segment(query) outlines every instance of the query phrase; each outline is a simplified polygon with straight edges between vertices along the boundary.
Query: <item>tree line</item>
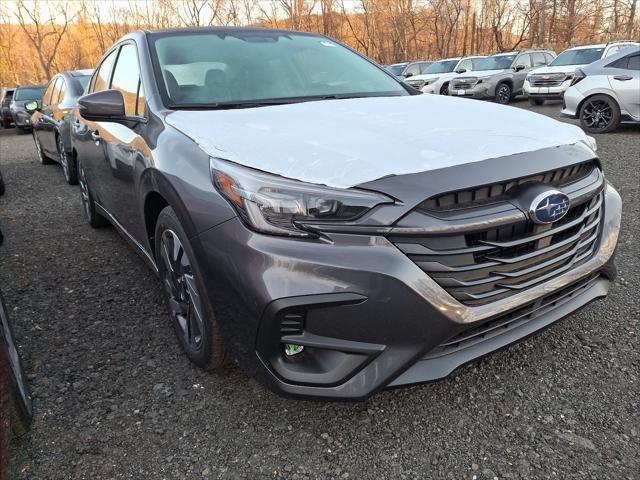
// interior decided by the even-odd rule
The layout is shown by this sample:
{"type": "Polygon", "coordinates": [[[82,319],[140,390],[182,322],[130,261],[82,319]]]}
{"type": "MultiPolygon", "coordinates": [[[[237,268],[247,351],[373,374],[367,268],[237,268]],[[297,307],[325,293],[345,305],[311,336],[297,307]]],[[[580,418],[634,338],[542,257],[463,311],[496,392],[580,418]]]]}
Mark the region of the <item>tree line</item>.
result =
{"type": "Polygon", "coordinates": [[[638,0],[127,0],[15,0],[0,3],[0,85],[35,83],[45,81],[59,71],[93,67],[108,47],[124,34],[134,29],[210,26],[237,26],[250,25],[318,32],[340,40],[380,63],[389,63],[417,59],[436,59],[459,55],[505,51],[526,47],[550,47],[558,52],[569,46],[620,39],[639,39],[640,23],[637,13],[638,0]]]}

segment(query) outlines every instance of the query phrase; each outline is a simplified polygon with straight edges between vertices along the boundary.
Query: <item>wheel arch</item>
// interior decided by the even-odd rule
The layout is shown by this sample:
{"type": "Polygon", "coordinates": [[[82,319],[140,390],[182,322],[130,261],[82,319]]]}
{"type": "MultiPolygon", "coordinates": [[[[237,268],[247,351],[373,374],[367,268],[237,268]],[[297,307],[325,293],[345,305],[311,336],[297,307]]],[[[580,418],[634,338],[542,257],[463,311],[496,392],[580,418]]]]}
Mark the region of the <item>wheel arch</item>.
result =
{"type": "Polygon", "coordinates": [[[622,107],[619,101],[611,91],[601,90],[602,91],[598,90],[594,91],[590,91],[589,94],[584,97],[578,104],[576,108],[576,113],[579,120],[582,108],[586,101],[593,97],[598,95],[602,95],[607,96],[614,100],[618,107],[621,112],[623,111],[622,107]]]}

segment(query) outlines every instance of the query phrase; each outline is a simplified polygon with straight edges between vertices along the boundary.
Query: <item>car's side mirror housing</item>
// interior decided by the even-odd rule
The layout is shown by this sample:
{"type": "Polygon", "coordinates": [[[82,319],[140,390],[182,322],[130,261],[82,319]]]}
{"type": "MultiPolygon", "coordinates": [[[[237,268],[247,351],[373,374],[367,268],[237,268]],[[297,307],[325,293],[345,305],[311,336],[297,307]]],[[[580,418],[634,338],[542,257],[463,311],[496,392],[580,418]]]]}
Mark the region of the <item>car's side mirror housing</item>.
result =
{"type": "Polygon", "coordinates": [[[121,92],[117,90],[105,90],[85,95],[78,99],[79,112],[82,117],[88,120],[97,121],[128,122],[133,120],[125,115],[125,110],[124,99],[121,92]]]}
{"type": "Polygon", "coordinates": [[[25,103],[24,107],[27,112],[31,114],[35,112],[40,110],[40,106],[38,102],[34,100],[26,103],[25,103]]]}
{"type": "Polygon", "coordinates": [[[414,74],[409,72],[403,75],[405,77],[403,78],[408,78],[414,75],[414,74]]]}
{"type": "Polygon", "coordinates": [[[454,72],[458,74],[466,73],[468,71],[464,68],[461,68],[457,70],[454,72]]]}
{"type": "Polygon", "coordinates": [[[514,70],[517,72],[525,69],[525,66],[521,64],[514,66],[514,70]]]}

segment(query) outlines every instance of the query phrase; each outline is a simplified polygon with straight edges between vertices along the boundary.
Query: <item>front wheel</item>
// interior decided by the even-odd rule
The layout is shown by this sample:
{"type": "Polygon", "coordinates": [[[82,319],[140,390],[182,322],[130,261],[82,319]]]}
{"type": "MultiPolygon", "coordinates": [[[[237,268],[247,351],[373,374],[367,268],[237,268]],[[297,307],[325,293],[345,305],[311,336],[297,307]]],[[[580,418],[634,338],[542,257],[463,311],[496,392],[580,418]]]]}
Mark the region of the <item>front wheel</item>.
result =
{"type": "Polygon", "coordinates": [[[535,106],[540,106],[544,104],[546,99],[534,97],[529,96],[528,98],[530,105],[535,106]]]}
{"type": "Polygon", "coordinates": [[[207,292],[202,283],[202,276],[189,240],[172,208],[167,206],[160,212],[155,229],[155,255],[160,277],[176,335],[183,350],[191,361],[202,368],[209,369],[221,367],[225,362],[225,353],[218,324],[214,316],[207,292]]]}
{"type": "Polygon", "coordinates": [[[512,91],[510,85],[506,83],[501,83],[496,87],[495,100],[498,103],[504,105],[508,104],[510,102],[512,95],[512,91]]]}
{"type": "Polygon", "coordinates": [[[449,84],[448,82],[444,84],[443,84],[441,88],[440,89],[440,95],[449,95],[449,84]]]}
{"type": "MultiPolygon", "coordinates": [[[[47,157],[43,150],[37,134],[35,130],[33,130],[32,133],[37,152],[39,162],[43,165],[51,164],[54,162],[49,158],[47,157]]],[[[17,129],[20,127],[16,127],[17,129]]]]}
{"type": "Polygon", "coordinates": [[[589,133],[607,133],[616,129],[620,123],[620,108],[615,100],[607,95],[599,94],[601,95],[595,95],[587,99],[580,108],[579,116],[582,127],[589,133]]]}
{"type": "Polygon", "coordinates": [[[78,176],[75,158],[66,151],[63,140],[61,135],[57,135],[57,149],[59,157],[59,162],[63,170],[64,176],[68,184],[73,185],[78,184],[78,176]]]}

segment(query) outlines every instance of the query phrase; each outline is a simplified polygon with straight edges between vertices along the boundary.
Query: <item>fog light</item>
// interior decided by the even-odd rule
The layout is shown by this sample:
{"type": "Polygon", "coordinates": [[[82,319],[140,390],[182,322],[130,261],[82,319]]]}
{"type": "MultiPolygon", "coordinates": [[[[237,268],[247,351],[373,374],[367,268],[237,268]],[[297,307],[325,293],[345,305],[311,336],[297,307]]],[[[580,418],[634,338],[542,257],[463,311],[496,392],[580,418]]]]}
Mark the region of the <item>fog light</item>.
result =
{"type": "Polygon", "coordinates": [[[295,344],[285,344],[285,355],[288,356],[292,356],[297,355],[303,352],[304,348],[304,346],[295,344]]]}

